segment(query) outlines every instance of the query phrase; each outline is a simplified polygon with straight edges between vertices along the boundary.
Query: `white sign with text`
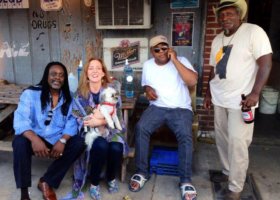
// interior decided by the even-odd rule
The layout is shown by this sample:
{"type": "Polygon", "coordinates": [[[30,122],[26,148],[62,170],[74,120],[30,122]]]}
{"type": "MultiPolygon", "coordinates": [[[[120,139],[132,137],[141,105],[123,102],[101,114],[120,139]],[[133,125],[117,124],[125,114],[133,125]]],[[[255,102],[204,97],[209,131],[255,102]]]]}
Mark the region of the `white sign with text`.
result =
{"type": "Polygon", "coordinates": [[[29,0],[0,0],[0,9],[22,9],[29,8],[29,0]]]}

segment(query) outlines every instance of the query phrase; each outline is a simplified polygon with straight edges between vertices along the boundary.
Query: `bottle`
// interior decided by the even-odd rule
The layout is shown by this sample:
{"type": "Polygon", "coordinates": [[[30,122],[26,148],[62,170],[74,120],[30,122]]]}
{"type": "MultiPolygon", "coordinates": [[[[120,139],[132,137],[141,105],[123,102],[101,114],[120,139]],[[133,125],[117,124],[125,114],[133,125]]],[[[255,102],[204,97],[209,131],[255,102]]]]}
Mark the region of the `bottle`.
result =
{"type": "Polygon", "coordinates": [[[77,89],[78,85],[78,80],[75,75],[71,72],[70,73],[68,76],[68,78],[69,88],[72,93],[75,93],[77,89]]]}
{"type": "MultiPolygon", "coordinates": [[[[242,112],[242,117],[245,123],[249,124],[253,122],[254,120],[253,112],[252,111],[250,107],[246,107],[242,104],[241,110],[242,112]]],[[[245,100],[246,98],[244,94],[241,95],[242,100],[245,100]]]]}
{"type": "Polygon", "coordinates": [[[125,60],[124,73],[124,84],[125,96],[128,98],[133,98],[134,96],[134,73],[132,68],[129,64],[128,59],[125,60]]]}
{"type": "Polygon", "coordinates": [[[78,82],[80,80],[80,76],[82,72],[83,68],[83,65],[82,60],[80,60],[77,70],[78,82]]]}

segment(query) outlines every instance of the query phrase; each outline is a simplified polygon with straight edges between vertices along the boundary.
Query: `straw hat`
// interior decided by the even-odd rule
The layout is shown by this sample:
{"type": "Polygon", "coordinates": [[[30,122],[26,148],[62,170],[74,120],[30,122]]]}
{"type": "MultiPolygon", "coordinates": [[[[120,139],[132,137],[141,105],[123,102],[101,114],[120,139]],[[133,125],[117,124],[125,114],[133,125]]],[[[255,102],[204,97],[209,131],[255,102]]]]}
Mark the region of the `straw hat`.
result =
{"type": "Polygon", "coordinates": [[[241,12],[241,20],[243,20],[246,14],[247,10],[247,4],[245,0],[221,0],[217,8],[213,7],[213,10],[216,16],[217,16],[218,12],[222,9],[228,7],[236,7],[240,8],[241,12]]]}

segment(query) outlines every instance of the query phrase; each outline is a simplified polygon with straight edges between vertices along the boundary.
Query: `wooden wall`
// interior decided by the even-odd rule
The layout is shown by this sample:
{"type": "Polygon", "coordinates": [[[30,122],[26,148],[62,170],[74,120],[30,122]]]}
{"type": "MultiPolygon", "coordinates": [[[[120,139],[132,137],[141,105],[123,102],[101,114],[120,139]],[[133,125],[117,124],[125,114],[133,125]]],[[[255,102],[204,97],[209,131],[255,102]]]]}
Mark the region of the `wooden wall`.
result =
{"type": "MultiPolygon", "coordinates": [[[[115,38],[144,37],[149,38],[157,34],[162,34],[171,39],[172,23],[171,25],[172,12],[189,11],[199,13],[195,16],[197,25],[200,29],[195,34],[194,39],[198,44],[195,51],[190,47],[177,47],[178,55],[186,56],[192,58],[193,55],[197,56],[195,63],[197,71],[202,71],[200,67],[202,62],[201,56],[199,57],[203,40],[202,33],[202,20],[204,19],[201,14],[201,8],[193,9],[170,10],[170,0],[151,0],[152,4],[152,19],[153,27],[149,29],[125,30],[97,30],[95,27],[95,16],[94,5],[91,7],[86,7],[83,0],[63,0],[63,8],[59,11],[45,12],[40,9],[40,1],[29,0],[29,9],[0,9],[0,79],[5,79],[12,83],[23,84],[34,84],[38,83],[42,76],[43,70],[48,62],[53,61],[60,61],[66,65],[69,72],[76,74],[76,69],[81,58],[84,62],[93,56],[102,57],[103,53],[102,40],[109,37],[115,38]]],[[[140,82],[141,72],[137,72],[137,88],[140,82]]],[[[121,78],[121,71],[112,73],[119,79],[121,78]]]]}
{"type": "Polygon", "coordinates": [[[69,71],[75,71],[80,59],[84,60],[92,56],[101,56],[101,35],[94,28],[94,8],[84,7],[84,4],[76,0],[63,0],[63,8],[61,11],[47,12],[42,11],[40,7],[40,1],[29,1],[30,5],[30,9],[0,10],[0,23],[1,27],[0,46],[0,78],[8,80],[10,82],[21,84],[35,84],[40,80],[44,68],[49,61],[61,61],[66,65],[69,71]]]}

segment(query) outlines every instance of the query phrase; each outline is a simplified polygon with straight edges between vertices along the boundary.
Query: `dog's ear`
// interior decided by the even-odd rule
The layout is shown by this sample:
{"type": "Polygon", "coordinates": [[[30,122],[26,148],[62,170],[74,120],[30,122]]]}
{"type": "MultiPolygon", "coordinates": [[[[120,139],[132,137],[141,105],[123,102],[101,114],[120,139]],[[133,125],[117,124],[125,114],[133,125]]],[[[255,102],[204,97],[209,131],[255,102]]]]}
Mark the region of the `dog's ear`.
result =
{"type": "Polygon", "coordinates": [[[112,83],[111,87],[115,89],[118,93],[121,93],[121,84],[118,80],[114,80],[112,83]]]}
{"type": "Polygon", "coordinates": [[[104,89],[102,93],[101,91],[100,98],[100,103],[105,102],[106,98],[106,93],[104,89]]]}

